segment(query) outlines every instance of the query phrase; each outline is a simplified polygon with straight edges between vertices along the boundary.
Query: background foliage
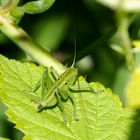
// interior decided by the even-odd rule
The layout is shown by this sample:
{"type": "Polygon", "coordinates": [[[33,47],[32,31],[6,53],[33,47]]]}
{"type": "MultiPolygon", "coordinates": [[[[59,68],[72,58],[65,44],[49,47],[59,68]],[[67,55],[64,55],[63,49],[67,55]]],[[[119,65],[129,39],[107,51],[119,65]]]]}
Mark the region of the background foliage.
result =
{"type": "MultiPolygon", "coordinates": [[[[87,77],[87,81],[97,81],[110,88],[117,94],[119,95],[124,107],[125,106],[130,106],[137,110],[134,119],[138,120],[136,124],[134,121],[133,127],[130,138],[130,140],[139,140],[140,138],[138,133],[140,129],[139,128],[139,119],[140,115],[139,106],[139,101],[136,102],[135,99],[139,99],[139,94],[140,90],[139,85],[139,79],[140,75],[139,64],[140,59],[139,50],[140,27],[139,16],[140,7],[137,6],[136,0],[127,0],[120,9],[117,7],[118,1],[116,0],[112,2],[108,0],[109,1],[93,0],[67,0],[69,1],[62,0],[58,0],[60,1],[55,1],[51,8],[45,12],[41,14],[30,15],[26,13],[20,22],[19,25],[31,35],[33,39],[41,45],[41,47],[49,51],[52,51],[54,56],[63,63],[70,66],[72,63],[74,52],[74,42],[76,39],[76,46],[77,50],[76,59],[77,64],[75,65],[79,68],[79,73],[87,77]],[[131,43],[131,48],[123,49],[127,43],[128,47],[131,43]],[[123,40],[123,36],[125,33],[128,38],[125,40],[123,40]],[[133,54],[133,58],[131,58],[131,53],[137,52],[133,54]],[[135,93],[136,96],[134,98],[132,93],[135,93]],[[138,136],[135,139],[134,136],[138,136]],[[121,31],[121,35],[119,34],[121,31]]],[[[22,62],[27,62],[28,60],[24,52],[15,45],[12,41],[7,38],[4,34],[0,33],[0,53],[8,57],[9,58],[13,58],[22,62]]],[[[6,117],[3,113],[6,107],[1,104],[0,111],[0,136],[9,138],[14,139],[20,139],[23,134],[15,129],[12,124],[7,121],[6,117]]],[[[21,4],[28,2],[24,0],[21,4]]]]}

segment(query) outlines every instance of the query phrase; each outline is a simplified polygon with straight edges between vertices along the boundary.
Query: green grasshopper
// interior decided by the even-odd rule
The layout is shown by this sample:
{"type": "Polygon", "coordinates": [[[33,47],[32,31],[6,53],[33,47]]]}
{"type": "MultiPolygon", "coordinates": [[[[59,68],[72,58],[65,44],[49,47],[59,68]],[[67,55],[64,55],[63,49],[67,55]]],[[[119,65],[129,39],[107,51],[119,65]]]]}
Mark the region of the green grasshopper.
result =
{"type": "Polygon", "coordinates": [[[59,108],[62,112],[64,119],[65,124],[66,122],[66,116],[63,105],[62,104],[63,99],[65,101],[69,98],[71,101],[74,107],[74,119],[77,120],[76,115],[76,104],[75,99],[71,92],[69,90],[70,86],[72,86],[75,82],[77,78],[78,72],[77,74],[77,69],[73,67],[74,68],[67,68],[66,71],[59,76],[55,70],[54,71],[53,67],[48,68],[50,69],[46,68],[44,70],[42,79],[38,81],[36,85],[34,86],[32,90],[29,91],[35,92],[41,85],[42,83],[41,96],[41,101],[33,101],[36,102],[38,104],[37,109],[39,111],[43,110],[45,108],[54,107],[52,106],[58,105],[59,108]]]}
{"type": "Polygon", "coordinates": [[[90,92],[94,90],[88,85],[83,85],[76,87],[78,86],[74,85],[78,77],[78,73],[76,68],[72,67],[67,68],[66,71],[59,76],[57,72],[52,67],[48,68],[45,68],[44,70],[42,79],[38,81],[36,85],[34,86],[32,90],[29,91],[35,92],[41,85],[42,83],[41,96],[41,100],[39,101],[33,101],[38,104],[37,109],[39,111],[44,110],[42,109],[53,107],[57,105],[61,111],[63,115],[64,123],[67,123],[65,111],[62,102],[68,100],[68,98],[70,99],[74,107],[73,114],[74,120],[78,120],[76,116],[76,102],[74,97],[71,91],[70,90],[78,92],[81,91],[88,91],[90,92]]]}

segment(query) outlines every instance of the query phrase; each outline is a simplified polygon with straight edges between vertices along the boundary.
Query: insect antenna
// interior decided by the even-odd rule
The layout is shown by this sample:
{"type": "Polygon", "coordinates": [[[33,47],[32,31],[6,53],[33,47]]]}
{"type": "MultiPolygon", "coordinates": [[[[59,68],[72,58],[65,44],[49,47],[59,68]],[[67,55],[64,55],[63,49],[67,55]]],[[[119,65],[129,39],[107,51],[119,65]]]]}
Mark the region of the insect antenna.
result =
{"type": "Polygon", "coordinates": [[[76,40],[74,40],[74,50],[75,48],[74,52],[74,56],[73,61],[71,67],[72,69],[74,67],[76,60],[76,40]]]}
{"type": "Polygon", "coordinates": [[[74,67],[76,60],[76,54],[77,42],[76,29],[75,21],[75,17],[73,5],[73,0],[71,0],[71,13],[72,17],[73,31],[73,36],[74,50],[74,55],[71,67],[72,69],[74,67]]]}

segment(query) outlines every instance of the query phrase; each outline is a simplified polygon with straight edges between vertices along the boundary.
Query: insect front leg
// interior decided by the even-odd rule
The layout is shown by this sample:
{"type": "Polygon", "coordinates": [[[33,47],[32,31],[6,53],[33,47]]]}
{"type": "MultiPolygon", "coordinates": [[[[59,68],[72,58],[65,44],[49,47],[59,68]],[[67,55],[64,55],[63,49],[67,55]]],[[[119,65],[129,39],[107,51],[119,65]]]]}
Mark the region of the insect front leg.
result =
{"type": "MultiPolygon", "coordinates": [[[[31,89],[25,90],[23,91],[32,92],[36,92],[41,85],[44,81],[46,70],[47,69],[44,69],[42,78],[40,78],[37,82],[31,89]]],[[[44,85],[43,84],[43,86],[44,86],[44,85]]]]}
{"type": "Polygon", "coordinates": [[[41,84],[42,79],[43,78],[39,79],[35,85],[30,89],[26,89],[23,91],[28,92],[34,92],[39,88],[41,84]]]}

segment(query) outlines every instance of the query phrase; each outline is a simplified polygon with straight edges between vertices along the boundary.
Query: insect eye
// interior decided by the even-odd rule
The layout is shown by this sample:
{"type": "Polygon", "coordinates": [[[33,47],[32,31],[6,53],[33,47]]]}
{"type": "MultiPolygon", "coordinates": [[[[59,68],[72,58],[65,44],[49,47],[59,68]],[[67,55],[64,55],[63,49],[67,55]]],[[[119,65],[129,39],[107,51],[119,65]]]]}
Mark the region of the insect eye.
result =
{"type": "Polygon", "coordinates": [[[65,85],[69,84],[67,83],[66,81],[65,85]]]}

